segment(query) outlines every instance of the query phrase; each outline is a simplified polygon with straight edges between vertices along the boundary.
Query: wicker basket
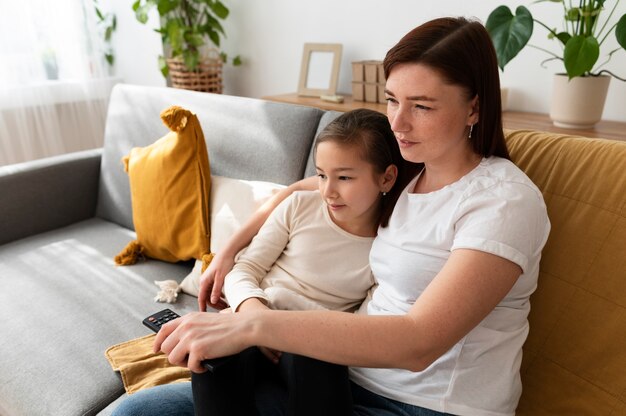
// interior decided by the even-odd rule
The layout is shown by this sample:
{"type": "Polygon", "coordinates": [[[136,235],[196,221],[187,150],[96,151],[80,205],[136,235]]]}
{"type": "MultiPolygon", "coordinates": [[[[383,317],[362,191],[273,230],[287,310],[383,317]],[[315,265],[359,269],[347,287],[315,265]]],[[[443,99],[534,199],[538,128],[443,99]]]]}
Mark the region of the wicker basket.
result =
{"type": "Polygon", "coordinates": [[[198,64],[197,68],[193,71],[188,70],[181,59],[177,58],[171,58],[167,60],[171,82],[173,87],[183,89],[221,94],[223,89],[222,72],[222,59],[218,56],[214,58],[206,58],[198,64]]]}

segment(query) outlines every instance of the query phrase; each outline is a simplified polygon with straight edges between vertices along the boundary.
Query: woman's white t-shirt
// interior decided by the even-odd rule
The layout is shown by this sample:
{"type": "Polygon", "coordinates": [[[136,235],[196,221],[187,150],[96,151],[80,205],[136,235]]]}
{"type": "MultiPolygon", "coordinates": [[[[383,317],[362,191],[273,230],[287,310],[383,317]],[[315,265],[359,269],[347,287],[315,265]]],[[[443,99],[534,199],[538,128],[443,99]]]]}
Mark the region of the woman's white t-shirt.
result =
{"type": "Polygon", "coordinates": [[[506,159],[491,157],[483,159],[477,167],[458,181],[435,192],[424,194],[411,193],[417,178],[412,181],[401,195],[392,214],[388,227],[380,229],[370,255],[370,264],[378,285],[370,300],[363,304],[359,312],[374,315],[393,315],[406,314],[419,296],[442,268],[452,251],[461,248],[474,249],[498,255],[519,265],[523,272],[512,289],[494,310],[474,329],[424,371],[416,372],[400,369],[351,368],[351,377],[358,384],[378,394],[403,402],[443,412],[473,415],[513,415],[521,394],[520,367],[523,345],[528,332],[529,297],[536,287],[541,251],[548,237],[550,226],[541,192],[520,169],[506,159]]]}

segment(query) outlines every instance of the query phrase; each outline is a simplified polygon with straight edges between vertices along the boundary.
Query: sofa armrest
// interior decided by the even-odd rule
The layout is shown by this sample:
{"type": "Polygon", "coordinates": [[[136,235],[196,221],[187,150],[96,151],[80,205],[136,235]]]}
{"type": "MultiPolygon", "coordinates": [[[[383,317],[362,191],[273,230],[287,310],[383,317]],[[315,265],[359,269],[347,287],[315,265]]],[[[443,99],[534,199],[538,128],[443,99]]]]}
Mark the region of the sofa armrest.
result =
{"type": "Polygon", "coordinates": [[[102,149],[94,149],[22,163],[0,167],[0,245],[19,239],[74,223],[94,216],[97,199],[102,149]]]}

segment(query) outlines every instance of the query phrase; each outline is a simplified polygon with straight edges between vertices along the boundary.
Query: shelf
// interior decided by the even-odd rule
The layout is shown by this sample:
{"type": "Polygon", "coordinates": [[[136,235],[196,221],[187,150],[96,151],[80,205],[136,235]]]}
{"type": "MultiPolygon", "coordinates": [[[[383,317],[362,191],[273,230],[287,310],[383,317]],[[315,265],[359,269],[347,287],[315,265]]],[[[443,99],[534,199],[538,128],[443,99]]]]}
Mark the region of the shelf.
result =
{"type": "MultiPolygon", "coordinates": [[[[555,127],[549,118],[546,114],[522,112],[516,111],[505,111],[503,114],[503,123],[505,129],[524,129],[542,131],[570,135],[575,135],[593,138],[603,138],[617,140],[626,141],[626,123],[614,121],[601,121],[592,129],[567,129],[555,127]]],[[[329,102],[313,97],[301,97],[294,93],[262,97],[266,100],[314,107],[326,110],[341,111],[348,111],[359,108],[366,108],[381,112],[386,114],[386,104],[362,102],[363,101],[354,101],[351,96],[344,96],[344,103],[338,103],[329,102]]]]}

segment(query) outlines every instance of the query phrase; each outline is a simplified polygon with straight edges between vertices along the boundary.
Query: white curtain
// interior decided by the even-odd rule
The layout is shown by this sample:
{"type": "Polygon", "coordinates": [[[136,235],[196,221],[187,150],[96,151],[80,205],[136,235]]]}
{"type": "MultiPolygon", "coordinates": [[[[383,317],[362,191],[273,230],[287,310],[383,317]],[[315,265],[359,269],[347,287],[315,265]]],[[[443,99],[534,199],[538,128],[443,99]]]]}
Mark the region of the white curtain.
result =
{"type": "Polygon", "coordinates": [[[109,75],[110,69],[104,58],[104,38],[97,23],[93,0],[0,0],[0,166],[68,152],[101,147],[109,92],[116,80],[109,75]]]}

